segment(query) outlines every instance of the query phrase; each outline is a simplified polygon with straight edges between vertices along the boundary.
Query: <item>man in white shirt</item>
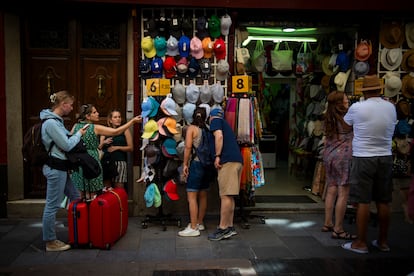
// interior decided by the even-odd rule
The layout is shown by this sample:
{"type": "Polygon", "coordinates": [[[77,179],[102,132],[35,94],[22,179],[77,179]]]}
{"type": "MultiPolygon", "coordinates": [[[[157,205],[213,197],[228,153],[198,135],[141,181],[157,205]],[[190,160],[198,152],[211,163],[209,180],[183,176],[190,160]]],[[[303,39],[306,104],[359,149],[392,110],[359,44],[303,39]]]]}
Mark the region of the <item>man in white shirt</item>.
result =
{"type": "Polygon", "coordinates": [[[354,136],[352,143],[352,147],[353,155],[350,176],[351,191],[350,192],[350,198],[353,202],[358,204],[356,221],[358,238],[352,242],[349,242],[342,245],[343,248],[357,253],[368,253],[367,234],[370,211],[370,205],[371,201],[375,201],[378,215],[379,230],[378,237],[371,242],[374,247],[383,252],[390,251],[388,244],[388,232],[390,220],[390,205],[392,198],[392,139],[397,119],[396,111],[395,107],[392,103],[381,98],[381,93],[382,85],[379,78],[375,75],[364,76],[362,91],[364,95],[364,100],[351,105],[344,119],[347,124],[353,126],[354,136]]]}

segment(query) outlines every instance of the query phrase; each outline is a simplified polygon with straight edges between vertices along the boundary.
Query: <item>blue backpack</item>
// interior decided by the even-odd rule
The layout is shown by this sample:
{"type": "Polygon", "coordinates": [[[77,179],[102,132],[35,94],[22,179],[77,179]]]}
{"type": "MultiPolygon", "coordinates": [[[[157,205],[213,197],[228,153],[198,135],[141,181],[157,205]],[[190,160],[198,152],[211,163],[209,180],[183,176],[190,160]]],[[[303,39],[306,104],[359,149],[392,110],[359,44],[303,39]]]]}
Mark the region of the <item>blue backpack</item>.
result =
{"type": "Polygon", "coordinates": [[[213,165],[214,161],[212,157],[210,143],[212,143],[212,135],[208,129],[206,128],[202,128],[202,133],[200,142],[199,146],[195,149],[195,153],[198,158],[199,159],[203,166],[209,166],[213,165]]]}

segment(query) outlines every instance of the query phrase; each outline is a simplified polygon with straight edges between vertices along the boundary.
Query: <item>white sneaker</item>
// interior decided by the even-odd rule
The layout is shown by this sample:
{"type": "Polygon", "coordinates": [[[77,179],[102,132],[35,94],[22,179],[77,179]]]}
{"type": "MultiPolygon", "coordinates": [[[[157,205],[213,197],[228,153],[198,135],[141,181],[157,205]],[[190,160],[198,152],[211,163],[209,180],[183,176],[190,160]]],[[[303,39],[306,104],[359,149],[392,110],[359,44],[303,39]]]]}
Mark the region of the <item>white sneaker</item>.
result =
{"type": "Polygon", "coordinates": [[[178,232],[178,235],[184,237],[193,237],[200,236],[200,231],[197,229],[193,229],[191,228],[191,224],[190,224],[183,230],[178,232]]]}
{"type": "Polygon", "coordinates": [[[197,224],[197,229],[200,231],[204,231],[205,230],[205,226],[202,224],[197,224]]]}
{"type": "Polygon", "coordinates": [[[71,247],[70,245],[63,242],[59,240],[53,240],[55,241],[50,241],[46,243],[46,251],[52,252],[59,251],[64,251],[70,249],[71,247]]]}

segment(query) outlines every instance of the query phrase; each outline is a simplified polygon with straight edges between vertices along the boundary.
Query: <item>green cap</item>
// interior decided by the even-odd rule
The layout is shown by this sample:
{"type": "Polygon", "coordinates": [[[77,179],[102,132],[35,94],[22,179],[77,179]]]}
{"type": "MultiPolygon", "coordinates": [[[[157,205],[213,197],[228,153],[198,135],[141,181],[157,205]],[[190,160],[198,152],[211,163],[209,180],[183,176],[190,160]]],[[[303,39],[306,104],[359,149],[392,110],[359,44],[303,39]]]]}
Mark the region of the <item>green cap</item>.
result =
{"type": "Polygon", "coordinates": [[[208,25],[210,36],[213,38],[217,38],[220,36],[221,32],[221,24],[220,20],[216,15],[212,15],[209,20],[208,25]]]}

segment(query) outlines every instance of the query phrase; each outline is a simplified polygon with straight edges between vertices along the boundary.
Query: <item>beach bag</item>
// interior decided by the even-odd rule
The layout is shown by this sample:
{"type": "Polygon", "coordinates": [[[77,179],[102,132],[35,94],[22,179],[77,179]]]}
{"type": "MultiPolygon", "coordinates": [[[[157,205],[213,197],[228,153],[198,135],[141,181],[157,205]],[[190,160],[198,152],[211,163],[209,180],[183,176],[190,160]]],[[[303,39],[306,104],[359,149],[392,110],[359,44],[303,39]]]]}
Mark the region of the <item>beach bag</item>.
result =
{"type": "Polygon", "coordinates": [[[399,138],[401,137],[394,137],[394,141],[396,145],[397,154],[398,153],[402,155],[408,155],[410,151],[410,143],[407,137],[399,138]]]}
{"type": "Polygon", "coordinates": [[[258,72],[263,72],[265,68],[266,63],[266,59],[265,54],[264,56],[265,51],[262,40],[257,40],[256,43],[256,45],[251,58],[251,63],[253,68],[258,72]]]}
{"type": "Polygon", "coordinates": [[[311,47],[309,43],[307,42],[303,42],[297,54],[296,69],[296,74],[302,74],[309,73],[314,71],[313,59],[313,55],[311,47]]]}
{"type": "Polygon", "coordinates": [[[274,49],[271,53],[271,58],[273,69],[277,70],[278,71],[291,71],[292,69],[293,54],[293,50],[290,49],[288,43],[284,41],[285,49],[279,49],[280,47],[280,43],[277,43],[274,49]]]}
{"type": "Polygon", "coordinates": [[[392,170],[394,179],[395,178],[401,178],[408,177],[410,174],[411,169],[410,166],[410,161],[403,158],[396,157],[394,160],[392,170]]]}

